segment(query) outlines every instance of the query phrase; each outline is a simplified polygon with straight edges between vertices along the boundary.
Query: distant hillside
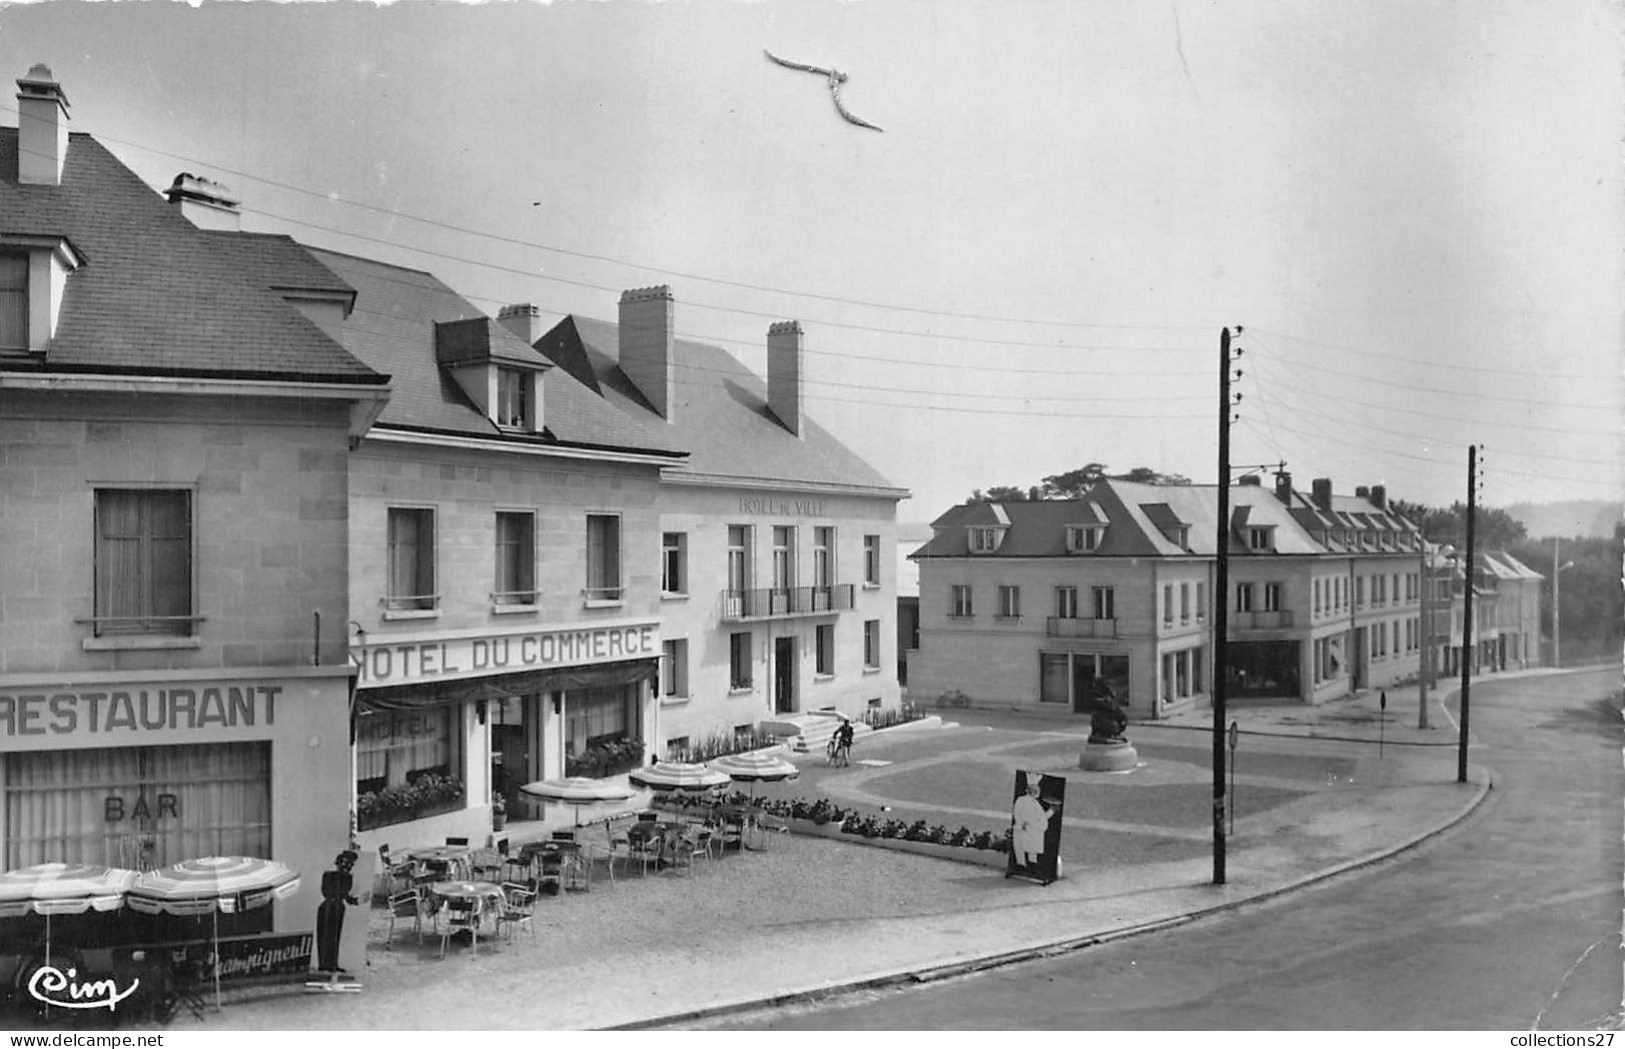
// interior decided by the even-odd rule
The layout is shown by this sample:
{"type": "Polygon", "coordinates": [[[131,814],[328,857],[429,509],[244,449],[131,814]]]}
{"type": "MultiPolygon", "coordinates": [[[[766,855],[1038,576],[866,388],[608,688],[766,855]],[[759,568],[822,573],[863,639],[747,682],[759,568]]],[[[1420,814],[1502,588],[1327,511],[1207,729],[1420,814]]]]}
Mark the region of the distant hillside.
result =
{"type": "Polygon", "coordinates": [[[1537,504],[1519,503],[1507,507],[1507,513],[1523,524],[1530,539],[1581,536],[1603,538],[1611,537],[1622,516],[1622,504],[1597,501],[1569,501],[1556,503],[1537,504]]]}

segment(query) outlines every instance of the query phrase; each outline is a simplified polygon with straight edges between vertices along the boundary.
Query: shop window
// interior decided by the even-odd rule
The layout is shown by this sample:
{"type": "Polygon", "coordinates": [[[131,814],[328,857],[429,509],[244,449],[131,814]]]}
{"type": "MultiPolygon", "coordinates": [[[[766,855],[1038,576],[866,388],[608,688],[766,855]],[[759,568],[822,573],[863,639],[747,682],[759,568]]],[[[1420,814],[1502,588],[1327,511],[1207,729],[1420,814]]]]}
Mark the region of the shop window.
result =
{"type": "Polygon", "coordinates": [[[495,590],[492,595],[493,603],[499,605],[530,605],[536,602],[534,543],[534,514],[527,512],[498,511],[496,515],[496,571],[495,590]]]}
{"type": "Polygon", "coordinates": [[[4,254],[0,256],[0,350],[23,350],[29,348],[28,316],[29,261],[26,255],[4,254]]]}
{"type": "Polygon", "coordinates": [[[1019,619],[1021,614],[1020,607],[1020,586],[1008,585],[999,585],[998,590],[998,618],[1005,619],[1019,619]]]}
{"type": "Polygon", "coordinates": [[[881,582],[881,570],[880,557],[881,553],[880,538],[879,534],[866,534],[864,538],[864,581],[866,585],[879,586],[881,582]]]}
{"type": "Polygon", "coordinates": [[[730,635],[730,688],[734,690],[743,690],[753,688],[752,673],[753,666],[751,636],[750,632],[735,632],[730,635]]]}
{"type": "Polygon", "coordinates": [[[616,775],[642,765],[644,761],[638,699],[640,683],[602,688],[575,690],[567,693],[565,703],[565,775],[598,778],[616,775]]]}
{"type": "Polygon", "coordinates": [[[675,698],[688,696],[688,639],[668,639],[663,642],[663,658],[661,667],[662,695],[675,698]]]}
{"type": "Polygon", "coordinates": [[[438,601],[435,578],[435,522],[433,509],[392,507],[388,511],[387,555],[388,559],[388,590],[384,605],[387,611],[419,611],[436,609],[438,601]]]}
{"type": "Polygon", "coordinates": [[[1204,692],[1205,670],[1205,655],[1203,647],[1199,646],[1190,650],[1190,667],[1191,689],[1193,695],[1199,695],[1204,692]]]}
{"type": "Polygon", "coordinates": [[[587,541],[587,562],[585,598],[588,602],[620,602],[622,595],[621,579],[620,518],[616,514],[588,514],[586,523],[587,541]]]}
{"type": "Polygon", "coordinates": [[[1071,700],[1070,689],[1070,660],[1067,654],[1040,653],[1040,701],[1047,703],[1069,704],[1071,700]]]}
{"type": "Polygon", "coordinates": [[[1111,587],[1093,587],[1092,592],[1092,599],[1094,618],[1101,620],[1115,620],[1115,590],[1111,587]]]}
{"type": "Polygon", "coordinates": [[[864,669],[874,670],[879,668],[880,664],[881,635],[880,630],[881,621],[877,618],[864,621],[864,669]]]}
{"type": "Polygon", "coordinates": [[[815,674],[822,676],[832,676],[835,672],[834,624],[820,624],[815,629],[815,674]]]}
{"type": "Polygon", "coordinates": [[[973,618],[972,596],[971,589],[968,585],[956,585],[951,585],[949,618],[973,618]]]}
{"type": "Polygon", "coordinates": [[[676,532],[664,532],[662,540],[662,593],[674,595],[687,593],[687,538],[686,533],[676,532]]]}
{"type": "Polygon", "coordinates": [[[96,497],[95,597],[94,632],[96,636],[137,635],[191,636],[199,617],[193,616],[192,584],[191,493],[183,490],[139,489],[97,489],[96,497]]]}
{"type": "Polygon", "coordinates": [[[356,724],[356,774],[360,830],[383,826],[458,809],[465,804],[460,751],[455,730],[460,721],[456,707],[437,707],[413,710],[376,712],[360,716],[356,724]]]}
{"type": "Polygon", "coordinates": [[[1060,619],[1072,619],[1077,617],[1077,588],[1073,586],[1055,587],[1055,616],[1060,619]]]}
{"type": "Polygon", "coordinates": [[[1175,662],[1176,684],[1176,693],[1181,699],[1191,696],[1189,670],[1190,651],[1186,650],[1179,653],[1175,662]]]}

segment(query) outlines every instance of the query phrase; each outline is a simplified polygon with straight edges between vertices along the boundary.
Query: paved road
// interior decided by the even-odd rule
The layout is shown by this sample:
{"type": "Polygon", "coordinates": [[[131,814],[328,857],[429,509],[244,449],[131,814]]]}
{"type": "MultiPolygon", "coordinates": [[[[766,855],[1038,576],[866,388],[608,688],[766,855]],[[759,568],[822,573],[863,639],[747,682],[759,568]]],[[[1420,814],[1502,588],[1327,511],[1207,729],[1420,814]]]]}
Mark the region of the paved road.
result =
{"type": "MultiPolygon", "coordinates": [[[[1165,932],[920,988],[849,996],[825,1005],[757,1013],[708,1026],[780,1029],[1567,1029],[1618,1025],[1621,1008],[1622,821],[1621,720],[1616,701],[1617,669],[1501,682],[1475,682],[1472,694],[1473,761],[1493,769],[1496,790],[1472,818],[1414,852],[1310,890],[1165,932]]],[[[1438,757],[1454,769],[1456,750],[1440,747],[1438,757]]]]}

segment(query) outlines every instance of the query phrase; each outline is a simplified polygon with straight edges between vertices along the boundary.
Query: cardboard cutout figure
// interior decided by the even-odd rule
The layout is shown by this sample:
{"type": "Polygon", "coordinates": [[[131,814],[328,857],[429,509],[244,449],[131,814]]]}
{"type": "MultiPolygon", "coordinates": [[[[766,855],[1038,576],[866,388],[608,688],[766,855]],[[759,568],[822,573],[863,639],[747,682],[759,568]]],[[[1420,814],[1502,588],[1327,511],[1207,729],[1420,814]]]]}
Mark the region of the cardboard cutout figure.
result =
{"type": "Polygon", "coordinates": [[[339,964],[339,945],[344,923],[346,906],[359,904],[353,892],[353,870],[358,854],[347,849],[335,857],[335,868],[323,873],[321,887],[323,901],[319,906],[317,916],[317,934],[318,970],[331,973],[345,973],[339,964]]]}

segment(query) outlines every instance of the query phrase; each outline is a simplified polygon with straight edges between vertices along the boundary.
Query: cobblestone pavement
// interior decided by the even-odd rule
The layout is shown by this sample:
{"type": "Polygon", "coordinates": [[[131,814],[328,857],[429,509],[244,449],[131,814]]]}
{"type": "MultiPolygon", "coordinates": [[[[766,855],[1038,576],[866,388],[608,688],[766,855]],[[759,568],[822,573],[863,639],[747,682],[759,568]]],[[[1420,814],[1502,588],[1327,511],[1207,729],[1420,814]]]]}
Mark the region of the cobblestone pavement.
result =
{"type": "Polygon", "coordinates": [[[400,928],[387,945],[384,912],[374,910],[364,992],[354,995],[302,995],[229,1003],[223,1012],[177,1021],[173,1029],[562,1029],[670,1023],[752,1003],[910,977],[1119,935],[1283,891],[1417,842],[1458,820],[1482,798],[1490,773],[1476,765],[1469,785],[1456,784],[1454,756],[1421,744],[1454,742],[1446,711],[1435,708],[1440,728],[1408,741],[1391,693],[1386,713],[1364,696],[1324,708],[1234,709],[1243,733],[1235,758],[1235,818],[1225,886],[1211,884],[1211,748],[1202,712],[1130,728],[1140,765],[1124,773],[1084,773],[1076,765],[1088,724],[1077,720],[985,711],[942,711],[958,724],[901,729],[861,736],[849,768],[827,768],[821,753],[799,756],[800,780],[757,788],[774,797],[820,797],[890,818],[1002,831],[1015,768],[1066,775],[1069,780],[1062,853],[1066,877],[1048,887],[1007,879],[996,869],[811,837],[773,836],[762,850],[729,855],[692,871],[620,872],[611,886],[601,864],[592,891],[541,900],[536,933],[510,943],[482,941],[477,956],[459,939],[439,958],[440,941],[400,928]]]}

